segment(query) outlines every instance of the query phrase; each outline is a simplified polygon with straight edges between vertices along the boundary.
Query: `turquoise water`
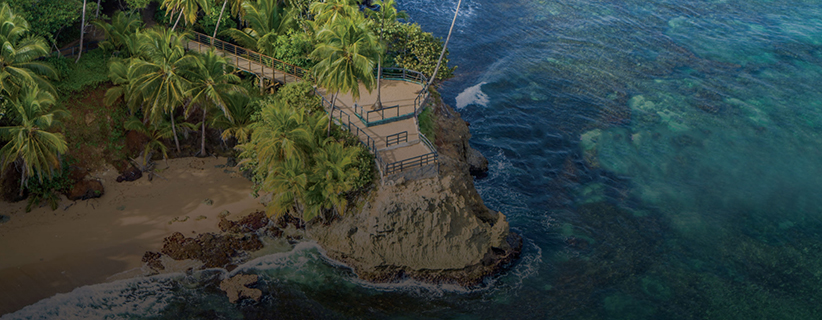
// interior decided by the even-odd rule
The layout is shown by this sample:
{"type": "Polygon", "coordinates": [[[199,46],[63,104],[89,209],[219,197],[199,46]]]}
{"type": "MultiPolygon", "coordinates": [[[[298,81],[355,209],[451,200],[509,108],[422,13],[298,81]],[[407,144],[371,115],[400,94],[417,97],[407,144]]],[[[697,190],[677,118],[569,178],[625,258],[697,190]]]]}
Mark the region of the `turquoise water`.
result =
{"type": "MultiPolygon", "coordinates": [[[[822,311],[822,110],[822,1],[706,1],[466,0],[451,43],[451,60],[459,66],[456,77],[442,86],[443,97],[471,123],[472,144],[490,158],[490,175],[476,184],[489,207],[506,213],[513,228],[525,237],[524,257],[509,271],[474,290],[416,284],[371,285],[357,280],[348,269],[324,258],[319,248],[305,243],[290,253],[260,258],[241,268],[262,275],[263,302],[230,305],[217,287],[224,270],[210,270],[190,276],[174,275],[86,287],[42,301],[6,318],[64,318],[75,314],[112,318],[198,319],[221,318],[359,318],[429,319],[821,319],[822,311]]],[[[399,0],[414,21],[444,37],[456,1],[399,0]]]]}

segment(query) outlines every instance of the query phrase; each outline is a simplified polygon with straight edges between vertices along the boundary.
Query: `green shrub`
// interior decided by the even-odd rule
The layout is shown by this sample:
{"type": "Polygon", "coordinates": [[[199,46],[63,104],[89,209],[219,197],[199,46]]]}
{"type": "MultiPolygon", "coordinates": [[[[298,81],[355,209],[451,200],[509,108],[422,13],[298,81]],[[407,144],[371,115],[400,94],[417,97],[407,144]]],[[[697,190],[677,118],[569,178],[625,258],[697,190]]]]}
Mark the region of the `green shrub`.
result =
{"type": "MultiPolygon", "coordinates": [[[[436,38],[430,33],[424,32],[418,24],[408,24],[396,22],[398,23],[386,24],[385,37],[388,47],[387,56],[386,60],[390,66],[408,69],[418,71],[430,76],[436,67],[443,45],[441,38],[436,38]]],[[[437,75],[437,80],[444,80],[452,77],[456,67],[448,67],[448,51],[447,51],[437,75]]]]}
{"type": "Polygon", "coordinates": [[[84,53],[78,63],[74,63],[62,57],[53,57],[48,59],[61,74],[60,82],[55,83],[55,87],[63,94],[67,94],[80,91],[88,87],[92,87],[109,81],[108,74],[108,61],[110,56],[102,49],[98,48],[84,53]]]}

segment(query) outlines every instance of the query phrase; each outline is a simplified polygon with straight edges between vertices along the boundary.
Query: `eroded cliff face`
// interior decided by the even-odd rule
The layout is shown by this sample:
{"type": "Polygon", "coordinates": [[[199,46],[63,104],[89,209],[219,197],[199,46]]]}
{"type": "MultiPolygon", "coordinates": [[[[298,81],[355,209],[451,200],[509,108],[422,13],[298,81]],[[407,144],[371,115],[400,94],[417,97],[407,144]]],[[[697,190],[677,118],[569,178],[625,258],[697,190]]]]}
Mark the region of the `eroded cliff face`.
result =
{"type": "Polygon", "coordinates": [[[372,281],[393,281],[407,277],[438,283],[478,284],[485,277],[498,271],[517,256],[521,247],[521,238],[509,232],[509,225],[504,214],[487,209],[474,187],[467,159],[472,152],[467,142],[470,136],[466,125],[451,108],[440,103],[433,108],[438,115],[439,126],[436,142],[440,156],[439,174],[436,178],[389,181],[375,189],[361,209],[327,225],[318,223],[309,227],[309,236],[317,240],[331,258],[342,261],[352,267],[361,278],[372,281]]]}

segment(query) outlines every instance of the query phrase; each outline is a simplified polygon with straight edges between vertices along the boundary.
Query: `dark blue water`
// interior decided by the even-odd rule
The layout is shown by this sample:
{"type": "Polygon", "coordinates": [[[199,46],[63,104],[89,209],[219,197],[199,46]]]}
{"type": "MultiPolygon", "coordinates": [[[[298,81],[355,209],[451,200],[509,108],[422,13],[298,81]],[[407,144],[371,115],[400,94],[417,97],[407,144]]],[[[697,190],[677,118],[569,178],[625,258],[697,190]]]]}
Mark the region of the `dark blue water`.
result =
{"type": "MultiPolygon", "coordinates": [[[[466,0],[450,45],[452,63],[458,65],[457,76],[441,87],[442,96],[471,123],[472,142],[491,162],[490,176],[475,183],[488,206],[507,215],[512,227],[526,238],[524,257],[508,272],[473,291],[417,284],[371,285],[356,280],[348,269],[325,260],[318,248],[303,244],[293,252],[260,258],[242,267],[263,276],[261,286],[267,297],[259,304],[230,305],[214,283],[224,271],[214,270],[187,277],[179,275],[86,287],[41,302],[15,315],[108,315],[112,318],[140,315],[163,319],[235,317],[453,319],[822,319],[822,32],[822,0],[754,1],[706,1],[466,0]]],[[[456,1],[399,0],[411,19],[444,38],[456,1]]]]}

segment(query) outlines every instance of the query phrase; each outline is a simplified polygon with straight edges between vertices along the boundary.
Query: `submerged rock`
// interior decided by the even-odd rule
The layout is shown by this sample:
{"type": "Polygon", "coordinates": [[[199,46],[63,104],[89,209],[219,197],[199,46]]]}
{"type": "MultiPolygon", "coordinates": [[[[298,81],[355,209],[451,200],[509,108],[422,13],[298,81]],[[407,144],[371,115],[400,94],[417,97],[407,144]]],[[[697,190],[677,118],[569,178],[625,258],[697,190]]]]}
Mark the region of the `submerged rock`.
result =
{"type": "Polygon", "coordinates": [[[221,281],[220,285],[220,289],[226,293],[231,303],[235,303],[242,298],[248,298],[256,300],[254,301],[259,301],[262,295],[262,291],[258,289],[250,288],[246,286],[255,284],[258,280],[258,275],[251,275],[239,274],[235,276],[221,281]]]}

